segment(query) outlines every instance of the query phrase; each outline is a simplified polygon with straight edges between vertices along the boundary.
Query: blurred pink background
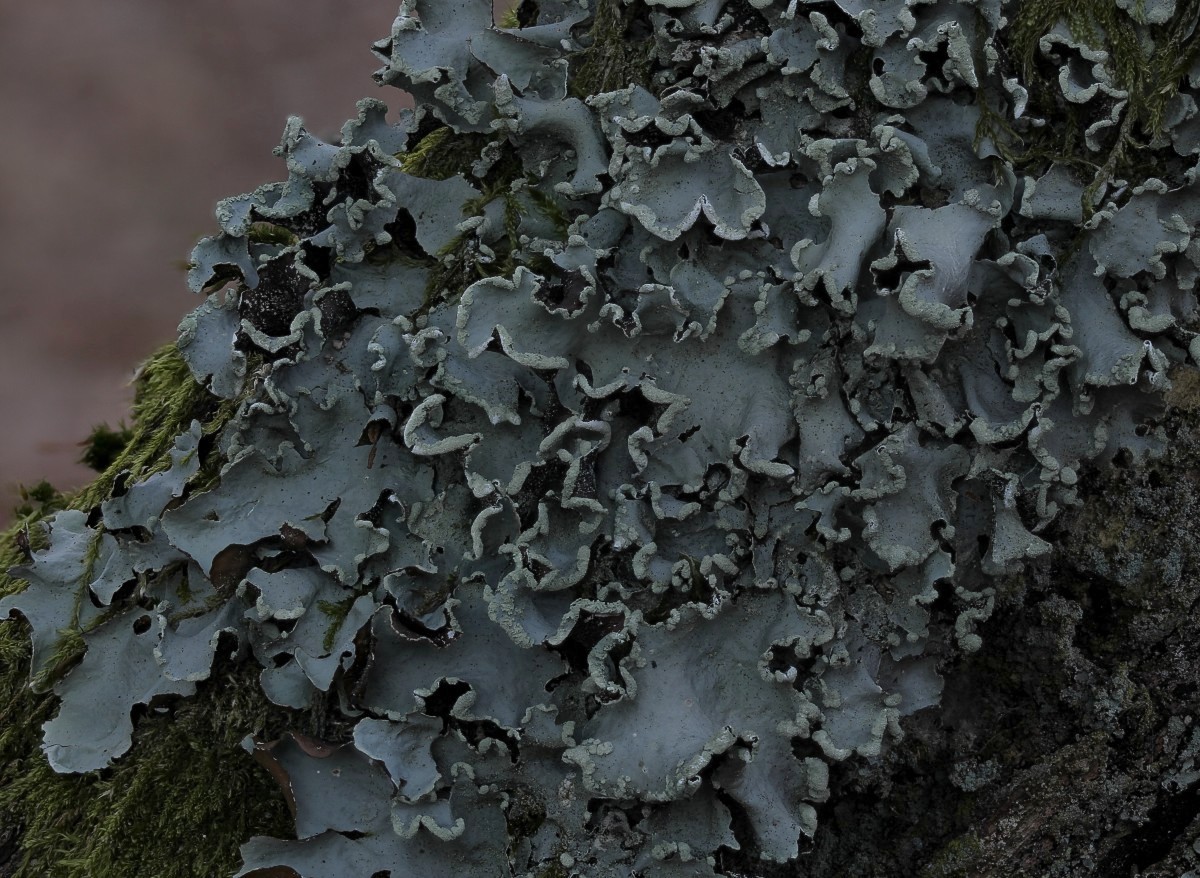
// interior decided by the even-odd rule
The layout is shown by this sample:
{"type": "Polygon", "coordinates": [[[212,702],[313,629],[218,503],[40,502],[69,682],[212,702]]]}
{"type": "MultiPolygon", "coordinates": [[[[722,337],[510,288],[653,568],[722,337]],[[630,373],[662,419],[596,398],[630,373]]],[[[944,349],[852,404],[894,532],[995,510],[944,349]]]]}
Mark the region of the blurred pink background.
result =
{"type": "MultiPolygon", "coordinates": [[[[400,90],[375,86],[370,74],[381,65],[370,52],[371,42],[388,35],[399,4],[393,0],[351,3],[329,0],[59,0],[43,3],[0,2],[0,118],[3,122],[0,211],[0,522],[17,500],[16,484],[35,485],[42,477],[64,490],[89,482],[92,472],[77,462],[81,441],[100,421],[116,426],[128,413],[132,370],[157,347],[175,337],[179,319],[201,301],[186,289],[183,265],[195,240],[216,230],[213,209],[218,200],[287,176],[283,162],[272,155],[288,115],[299,115],[316,135],[335,140],[361,96],[381,97],[395,110],[412,102],[400,90]]],[[[512,0],[496,0],[497,13],[512,0]]]]}

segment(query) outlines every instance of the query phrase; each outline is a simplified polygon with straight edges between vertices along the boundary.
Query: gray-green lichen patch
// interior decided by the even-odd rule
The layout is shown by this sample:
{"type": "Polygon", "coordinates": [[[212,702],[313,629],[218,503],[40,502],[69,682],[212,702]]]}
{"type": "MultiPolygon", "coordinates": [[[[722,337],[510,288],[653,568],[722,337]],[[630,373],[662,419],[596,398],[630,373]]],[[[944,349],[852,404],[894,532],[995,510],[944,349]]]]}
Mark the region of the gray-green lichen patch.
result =
{"type": "MultiPolygon", "coordinates": [[[[1065,165],[1026,178],[979,132],[987,114],[1021,117],[1020,88],[999,61],[1006,22],[997,4],[834,4],[673,0],[640,8],[649,71],[578,98],[615,5],[545,0],[498,29],[484,0],[406,0],[379,54],[380,80],[412,91],[419,105],[389,124],[383,102],[367,100],[333,145],[289,121],[280,149],[289,178],[219,205],[220,233],[197,245],[188,282],[209,297],[181,326],[179,349],[189,373],[230,410],[217,436],[184,429],[159,473],[129,472],[95,515],[62,511],[47,524],[48,545],[16,571],[30,587],[0,603],[32,624],[35,677],[66,637],[82,641],[82,661],[54,685],[63,703],[43,742],[58,771],[101,770],[130,747],[133,709],[190,694],[220,660],[253,663],[264,694],[280,708],[333,712],[338,732],[248,743],[292,804],[298,839],[251,839],[240,874],[683,875],[733,874],[724,861],[794,863],[817,833],[836,763],[883,755],[910,715],[937,705],[956,658],[980,648],[996,580],[1049,553],[1048,528],[1078,500],[1084,466],[1162,450],[1158,417],[1169,370],[1195,356],[1197,172],[1175,164],[1139,185],[1087,190],[1065,165]],[[441,143],[464,167],[418,174],[441,143]],[[215,449],[220,471],[202,472],[200,445],[215,449]]],[[[1100,53],[1058,29],[1041,41],[1046,59],[1067,51],[1061,97],[1073,105],[1126,99],[1100,53]]]]}

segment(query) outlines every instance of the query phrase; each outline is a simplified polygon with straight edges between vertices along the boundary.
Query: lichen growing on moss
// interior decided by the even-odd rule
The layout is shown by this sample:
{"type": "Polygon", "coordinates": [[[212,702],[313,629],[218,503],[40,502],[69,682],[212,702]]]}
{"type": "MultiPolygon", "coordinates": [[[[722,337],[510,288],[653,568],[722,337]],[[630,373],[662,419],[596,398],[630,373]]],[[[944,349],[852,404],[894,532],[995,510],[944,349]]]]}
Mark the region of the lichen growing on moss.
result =
{"type": "Polygon", "coordinates": [[[1023,120],[1010,125],[984,101],[978,133],[990,137],[1001,154],[1016,167],[1037,178],[1055,163],[1075,169],[1086,182],[1080,196],[1085,218],[1092,216],[1104,187],[1119,179],[1133,186],[1163,173],[1163,148],[1171,142],[1169,114],[1180,107],[1180,92],[1200,56],[1200,41],[1197,37],[1200,2],[1189,0],[1153,5],[1171,10],[1169,15],[1148,19],[1142,1],[1129,6],[1107,0],[1048,0],[1008,4],[1006,38],[1000,46],[1004,74],[1023,82],[1028,95],[1023,120]],[[1053,34],[1069,58],[1078,49],[1088,50],[1086,57],[1108,72],[1109,80],[1122,95],[1097,102],[1078,103],[1065,97],[1060,81],[1061,63],[1056,64],[1044,47],[1044,41],[1053,34]],[[1119,115],[1114,135],[1094,144],[1087,133],[1111,111],[1119,115]]]}
{"type": "MultiPolygon", "coordinates": [[[[1197,3],[953,5],[781,4],[769,0],[523,3],[497,31],[483,2],[406,0],[380,56],[380,80],[410,87],[420,107],[392,126],[380,102],[364,101],[336,147],[289,123],[281,150],[290,179],[220,204],[221,233],[197,247],[189,282],[209,296],[180,338],[143,368],[129,435],[91,444],[104,471],[70,498],[38,492],[4,550],[40,592],[12,602],[46,643],[49,586],[74,589],[75,603],[29,688],[30,654],[12,625],[0,632],[1,680],[22,720],[0,735],[0,811],[21,823],[24,875],[228,874],[240,843],[244,874],[439,871],[549,875],[808,874],[1019,874],[1006,850],[1044,837],[970,826],[984,813],[1010,825],[1053,811],[1058,839],[1074,838],[1062,790],[1104,800],[1088,773],[1111,776],[1106,748],[1121,736],[1144,743],[1168,721],[1142,666],[1119,653],[1163,598],[1110,523],[1090,523],[1099,556],[1071,563],[1121,580],[1102,595],[1066,575],[1053,588],[1026,567],[1049,553],[1062,513],[1088,495],[1094,459],[1146,473],[1141,458],[1162,443],[1159,397],[1196,351],[1193,176],[1186,101],[1197,3]],[[112,641],[141,649],[132,739],[89,751],[79,695],[114,714],[99,655],[128,671],[112,641]],[[1046,705],[1089,710],[1084,751],[1054,737],[1046,705]],[[985,717],[942,731],[919,711],[938,702],[950,669],[944,715],[985,717]],[[239,744],[248,736],[285,791],[271,790],[239,744]],[[1090,179],[1059,174],[1083,142],[1090,179]],[[1004,714],[1033,691],[1039,701],[1022,724],[1004,714]],[[1079,622],[1107,599],[1110,621],[1083,631],[1079,622]]],[[[1104,867],[1145,866],[1133,844],[1102,851],[1104,867]]],[[[1158,817],[1181,826],[1176,799],[1162,799],[1158,817]]]]}
{"type": "MultiPolygon", "coordinates": [[[[189,702],[147,715],[138,725],[136,751],[104,774],[64,775],[53,772],[41,751],[39,725],[53,715],[58,699],[50,692],[34,693],[29,683],[29,639],[21,625],[0,626],[0,826],[15,830],[20,845],[11,862],[0,865],[2,875],[59,878],[97,878],[138,874],[185,878],[226,875],[236,868],[238,844],[254,832],[285,832],[289,815],[278,789],[239,746],[242,736],[255,732],[276,734],[296,719],[264,698],[248,668],[230,667],[189,702]]],[[[28,552],[47,548],[38,523],[62,509],[90,509],[106,496],[124,471],[145,475],[162,470],[170,460],[165,452],[192,419],[202,419],[211,433],[221,429],[229,411],[197,385],[172,344],[156,354],[139,371],[131,429],[120,450],[90,487],[65,496],[44,485],[27,493],[14,521],[0,536],[0,597],[22,588],[6,571],[26,561],[28,552]]],[[[64,673],[82,654],[78,631],[64,641],[43,682],[64,673]]]]}

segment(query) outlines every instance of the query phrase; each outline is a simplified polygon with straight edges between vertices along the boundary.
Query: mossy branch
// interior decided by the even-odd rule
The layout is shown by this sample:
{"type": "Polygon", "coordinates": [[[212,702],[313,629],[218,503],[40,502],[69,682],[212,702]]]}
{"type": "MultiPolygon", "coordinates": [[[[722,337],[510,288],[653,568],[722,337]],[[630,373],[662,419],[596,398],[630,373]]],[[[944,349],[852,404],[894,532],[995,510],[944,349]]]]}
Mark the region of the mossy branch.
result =
{"type": "Polygon", "coordinates": [[[1177,96],[1184,79],[1200,52],[1200,41],[1195,34],[1200,17],[1200,0],[1180,0],[1173,17],[1163,24],[1148,24],[1141,4],[1126,12],[1110,0],[1048,0],[1016,4],[1008,26],[1009,38],[1005,55],[1011,59],[1011,71],[1029,91],[1029,114],[1056,122],[1018,133],[983,101],[978,135],[992,137],[1002,155],[1019,170],[1039,176],[1054,162],[1070,165],[1092,176],[1080,199],[1085,220],[1093,214],[1104,187],[1120,179],[1139,184],[1161,166],[1161,159],[1152,153],[1167,146],[1165,117],[1169,103],[1177,96]],[[1066,102],[1058,82],[1059,68],[1047,70],[1039,66],[1040,40],[1060,22],[1066,25],[1074,40],[1107,53],[1107,62],[1116,86],[1127,93],[1118,129],[1103,155],[1092,161],[1084,137],[1088,126],[1082,117],[1088,107],[1066,102]]]}
{"type": "MultiPolygon", "coordinates": [[[[254,833],[287,834],[290,817],[276,784],[262,774],[238,743],[247,732],[279,733],[291,719],[287,711],[268,702],[248,667],[214,672],[211,681],[200,684],[197,695],[171,714],[147,717],[136,726],[133,751],[105,771],[82,776],[55,774],[41,750],[40,725],[51,717],[59,699],[46,691],[75,665],[85,652],[84,630],[65,628],[47,668],[30,682],[31,646],[24,624],[14,621],[0,625],[0,825],[22,826],[20,859],[8,865],[18,877],[92,878],[141,875],[175,878],[228,875],[237,867],[239,843],[254,833]],[[197,846],[197,834],[209,839],[197,846]]],[[[6,572],[46,545],[45,530],[38,525],[62,508],[90,511],[109,497],[122,472],[137,480],[168,467],[174,440],[197,418],[206,436],[216,433],[228,422],[239,403],[215,398],[193,378],[175,344],[166,345],[138,371],[132,425],[125,442],[90,486],[66,495],[41,485],[25,493],[15,521],[0,535],[0,595],[14,594],[26,586],[6,572]]],[[[217,465],[209,459],[199,475],[217,465]]],[[[99,532],[90,557],[95,562],[99,532]]]]}

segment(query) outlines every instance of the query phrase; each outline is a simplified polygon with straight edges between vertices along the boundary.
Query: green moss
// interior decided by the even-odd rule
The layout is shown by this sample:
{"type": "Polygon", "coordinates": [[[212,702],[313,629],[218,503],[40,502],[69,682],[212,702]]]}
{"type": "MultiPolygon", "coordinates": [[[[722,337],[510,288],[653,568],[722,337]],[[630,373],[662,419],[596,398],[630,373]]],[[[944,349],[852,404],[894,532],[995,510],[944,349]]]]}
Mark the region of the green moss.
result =
{"type": "Polygon", "coordinates": [[[564,231],[569,221],[549,197],[530,189],[515,193],[512,186],[518,179],[533,183],[515,149],[505,141],[493,141],[488,135],[472,133],[457,134],[444,125],[428,133],[407,153],[399,155],[405,172],[425,178],[442,180],[467,170],[488,151],[498,151],[498,155],[482,178],[473,181],[481,190],[481,194],[463,205],[463,218],[482,215],[486,206],[497,199],[503,200],[506,239],[497,244],[498,261],[482,262],[473,248],[474,234],[458,234],[438,252],[426,286],[423,305],[418,313],[425,313],[437,303],[449,301],[472,283],[488,276],[510,276],[515,270],[521,217],[533,211],[539,211],[564,231]]]}
{"type": "Polygon", "coordinates": [[[333,648],[338,633],[357,597],[351,596],[337,602],[318,601],[318,609],[331,620],[329,625],[323,637],[322,646],[325,653],[329,653],[333,648]]]}
{"type": "Polygon", "coordinates": [[[516,28],[520,26],[520,22],[517,12],[517,7],[513,6],[504,12],[500,17],[499,24],[500,28],[516,28]]]}
{"type": "MultiPolygon", "coordinates": [[[[15,877],[98,878],[139,875],[160,878],[230,875],[238,867],[238,846],[255,833],[286,837],[291,827],[288,808],[278,788],[238,744],[247,732],[282,733],[286,713],[263,699],[253,670],[247,665],[202,686],[196,697],[183,702],[173,714],[145,716],[137,725],[132,752],[105,771],[80,776],[54,774],[36,744],[37,722],[51,717],[54,698],[41,698],[21,721],[6,723],[0,746],[6,757],[0,789],[0,812],[15,818],[25,828],[15,877]]],[[[9,712],[22,706],[27,696],[7,685],[3,693],[9,712]]]]}
{"type": "Polygon", "coordinates": [[[595,16],[583,44],[588,45],[573,63],[569,88],[571,96],[583,99],[594,94],[625,88],[634,83],[652,91],[650,74],[655,56],[655,42],[650,34],[633,35],[630,30],[636,20],[646,21],[645,4],[639,0],[624,5],[618,0],[598,0],[595,16]]]}
{"type": "Polygon", "coordinates": [[[84,444],[84,451],[79,461],[98,472],[104,472],[128,445],[132,438],[132,432],[122,424],[116,431],[103,423],[94,427],[84,444]]]}
{"type": "MultiPolygon", "coordinates": [[[[82,630],[66,629],[47,670],[29,685],[30,644],[24,623],[0,624],[0,825],[23,827],[13,878],[125,878],[129,876],[221,876],[237,868],[237,847],[254,833],[287,834],[287,811],[278,788],[237,745],[246,733],[280,734],[288,713],[267,702],[248,665],[205,684],[170,717],[150,715],[137,722],[132,751],[109,770],[84,776],[54,774],[40,748],[40,725],[53,716],[59,699],[45,691],[75,664],[84,651],[82,630]]],[[[46,544],[38,523],[63,508],[90,510],[109,496],[118,476],[127,469],[135,480],[168,467],[174,439],[198,418],[207,436],[219,431],[233,414],[235,403],[214,399],[192,376],[174,344],[162,348],[140,369],[129,435],[94,482],[75,494],[61,494],[45,483],[24,491],[12,525],[0,535],[0,596],[20,591],[25,585],[6,573],[46,544]]]]}
{"type": "Polygon", "coordinates": [[[49,692],[55,683],[66,675],[82,658],[86,650],[83,631],[76,627],[66,627],[58,630],[59,639],[50,658],[41,672],[29,680],[29,689],[36,694],[43,694],[49,692]]]}
{"type": "Polygon", "coordinates": [[[1200,0],[1180,0],[1172,20],[1160,25],[1145,24],[1140,4],[1128,14],[1110,0],[1041,0],[1016,4],[1008,25],[1006,45],[1001,47],[1011,75],[1016,75],[1029,92],[1028,115],[1052,119],[1056,123],[1018,134],[985,99],[980,102],[982,113],[976,138],[989,137],[1006,160],[1026,174],[1041,175],[1053,161],[1073,167],[1088,179],[1081,201],[1085,218],[1095,212],[1094,202],[1106,184],[1121,178],[1136,184],[1161,170],[1161,158],[1154,153],[1168,144],[1164,122],[1167,105],[1177,95],[1183,79],[1200,52],[1200,41],[1190,37],[1200,15],[1200,0]],[[1109,53],[1107,65],[1119,87],[1129,93],[1115,134],[1101,156],[1089,151],[1083,139],[1086,128],[1100,118],[1096,111],[1108,112],[1113,103],[1094,100],[1083,106],[1065,102],[1057,78],[1059,68],[1040,65],[1038,41],[1059,22],[1065,23],[1075,40],[1109,53]]]}
{"type": "Polygon", "coordinates": [[[472,161],[478,157],[478,149],[482,147],[481,135],[469,134],[456,134],[447,125],[434,129],[406,151],[396,154],[403,171],[414,176],[441,181],[461,172],[463,165],[454,163],[455,156],[472,161]]]}
{"type": "MultiPolygon", "coordinates": [[[[65,507],[66,498],[48,482],[44,480],[31,487],[21,486],[17,487],[21,503],[14,509],[14,514],[17,519],[38,520],[45,517],[65,507]]],[[[33,535],[29,534],[26,539],[34,539],[33,535]]]]}
{"type": "Polygon", "coordinates": [[[554,224],[556,233],[565,239],[567,235],[567,231],[571,220],[563,211],[559,203],[538,189],[530,189],[525,192],[539,211],[554,224]]]}
{"type": "Polygon", "coordinates": [[[251,223],[246,237],[251,243],[268,244],[274,244],[285,247],[296,244],[300,239],[293,231],[283,226],[263,221],[251,223]]]}
{"type": "Polygon", "coordinates": [[[236,407],[230,402],[216,398],[194,379],[176,345],[172,343],[160,349],[145,362],[138,372],[133,410],[133,426],[127,443],[93,482],[68,499],[70,508],[89,510],[110,496],[119,475],[128,470],[130,480],[136,481],[168,468],[171,464],[169,452],[176,438],[187,429],[193,418],[202,421],[204,435],[211,435],[219,431],[231,418],[236,407]]]}
{"type": "Polygon", "coordinates": [[[921,872],[921,878],[964,878],[975,873],[980,859],[984,853],[983,844],[972,834],[953,839],[947,843],[921,872]]]}
{"type": "MultiPolygon", "coordinates": [[[[0,825],[23,827],[12,878],[124,878],[135,874],[163,878],[228,875],[238,866],[237,847],[253,834],[288,835],[289,815],[280,790],[238,745],[246,733],[274,738],[293,720],[290,713],[267,702],[257,682],[256,668],[246,665],[231,671],[219,671],[171,715],[149,715],[137,721],[132,751],[108,770],[84,775],[60,775],[52,771],[40,748],[40,726],[55,714],[58,699],[28,686],[29,640],[23,624],[0,625],[0,825]]],[[[66,630],[47,673],[38,682],[59,677],[83,654],[82,632],[66,630]]],[[[24,560],[14,538],[42,514],[21,518],[0,537],[0,570],[24,560]]],[[[0,594],[19,590],[20,582],[0,573],[0,594]]]]}

